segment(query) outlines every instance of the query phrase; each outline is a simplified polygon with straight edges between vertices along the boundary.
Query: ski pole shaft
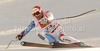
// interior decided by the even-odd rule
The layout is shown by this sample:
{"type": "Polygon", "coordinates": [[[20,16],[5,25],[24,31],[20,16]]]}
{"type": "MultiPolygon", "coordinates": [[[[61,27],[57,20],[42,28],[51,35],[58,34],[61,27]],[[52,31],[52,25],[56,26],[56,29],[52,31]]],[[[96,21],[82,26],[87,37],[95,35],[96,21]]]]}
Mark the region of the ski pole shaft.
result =
{"type": "Polygon", "coordinates": [[[6,48],[4,49],[7,49],[13,41],[14,42],[18,41],[19,40],[18,39],[14,40],[10,41],[10,42],[6,48]]]}
{"type": "Polygon", "coordinates": [[[95,9],[91,10],[81,14],[75,16],[67,17],[55,19],[55,20],[66,19],[71,18],[75,18],[86,14],[94,11],[97,11],[99,9],[95,9]]]}

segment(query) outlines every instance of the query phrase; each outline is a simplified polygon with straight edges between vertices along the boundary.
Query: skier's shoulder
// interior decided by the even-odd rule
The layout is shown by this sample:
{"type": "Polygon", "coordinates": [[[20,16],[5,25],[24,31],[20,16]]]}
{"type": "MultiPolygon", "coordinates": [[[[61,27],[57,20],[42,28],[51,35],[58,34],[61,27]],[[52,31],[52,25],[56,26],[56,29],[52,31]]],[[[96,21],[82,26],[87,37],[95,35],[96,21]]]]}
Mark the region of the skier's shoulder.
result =
{"type": "Polygon", "coordinates": [[[37,25],[38,24],[38,20],[35,18],[30,22],[33,24],[37,25]]]}
{"type": "Polygon", "coordinates": [[[32,20],[31,19],[30,24],[35,24],[36,20],[35,22],[35,18],[34,20],[32,20]]]}
{"type": "Polygon", "coordinates": [[[34,19],[31,23],[35,24],[34,21],[34,19]]]}
{"type": "Polygon", "coordinates": [[[50,11],[46,11],[45,10],[44,15],[48,14],[51,15],[53,13],[50,11]]]}
{"type": "Polygon", "coordinates": [[[52,17],[54,15],[50,12],[52,11],[48,11],[44,12],[44,15],[47,17],[52,17]]]}
{"type": "Polygon", "coordinates": [[[51,11],[45,11],[45,13],[51,13],[51,11]]]}
{"type": "Polygon", "coordinates": [[[33,21],[31,21],[29,25],[29,26],[34,25],[35,25],[35,22],[33,21]]]}

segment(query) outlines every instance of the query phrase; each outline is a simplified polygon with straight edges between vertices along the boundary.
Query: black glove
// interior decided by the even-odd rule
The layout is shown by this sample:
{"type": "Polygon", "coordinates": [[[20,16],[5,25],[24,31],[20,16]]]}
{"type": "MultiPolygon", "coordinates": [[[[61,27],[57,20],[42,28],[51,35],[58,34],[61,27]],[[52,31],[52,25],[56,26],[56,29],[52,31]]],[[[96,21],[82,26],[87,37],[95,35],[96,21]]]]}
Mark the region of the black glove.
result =
{"type": "Polygon", "coordinates": [[[16,39],[21,40],[23,37],[24,36],[20,34],[16,36],[16,39]]]}

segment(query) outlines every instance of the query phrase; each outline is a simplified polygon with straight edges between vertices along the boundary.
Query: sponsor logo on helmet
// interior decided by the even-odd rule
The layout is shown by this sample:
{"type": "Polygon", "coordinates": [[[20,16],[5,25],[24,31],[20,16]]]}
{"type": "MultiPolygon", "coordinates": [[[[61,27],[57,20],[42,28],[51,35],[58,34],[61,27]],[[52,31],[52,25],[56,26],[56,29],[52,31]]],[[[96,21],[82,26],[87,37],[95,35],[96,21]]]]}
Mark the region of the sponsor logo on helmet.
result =
{"type": "Polygon", "coordinates": [[[32,10],[32,14],[36,13],[36,12],[40,10],[36,8],[35,8],[33,9],[32,10]]]}

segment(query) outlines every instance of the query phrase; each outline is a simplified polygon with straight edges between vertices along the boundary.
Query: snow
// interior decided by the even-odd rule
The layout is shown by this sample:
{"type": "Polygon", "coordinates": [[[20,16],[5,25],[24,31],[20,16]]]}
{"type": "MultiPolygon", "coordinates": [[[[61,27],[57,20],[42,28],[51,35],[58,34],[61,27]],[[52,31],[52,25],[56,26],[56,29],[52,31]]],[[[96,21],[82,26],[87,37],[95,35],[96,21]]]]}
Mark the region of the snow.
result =
{"type": "Polygon", "coordinates": [[[100,0],[94,1],[96,0],[0,0],[0,25],[1,23],[0,28],[0,51],[100,51],[100,27],[99,29],[100,25],[100,9],[99,4],[100,6],[100,0]],[[67,36],[71,36],[85,43],[94,46],[91,48],[57,48],[51,49],[53,48],[47,48],[31,47],[24,47],[20,45],[20,42],[23,41],[37,42],[42,43],[47,43],[38,38],[39,37],[35,35],[38,29],[37,27],[27,34],[27,36],[26,36],[20,41],[16,42],[12,42],[12,43],[8,49],[5,49],[11,40],[15,40],[16,35],[20,34],[21,31],[25,29],[30,22],[34,19],[31,14],[31,10],[33,6],[36,6],[34,5],[38,5],[42,7],[43,9],[43,11],[48,11],[48,10],[52,12],[55,18],[57,18],[73,16],[80,14],[93,9],[98,9],[98,10],[87,14],[79,17],[77,18],[72,19],[60,20],[60,22],[59,22],[64,30],[67,36]]]}

